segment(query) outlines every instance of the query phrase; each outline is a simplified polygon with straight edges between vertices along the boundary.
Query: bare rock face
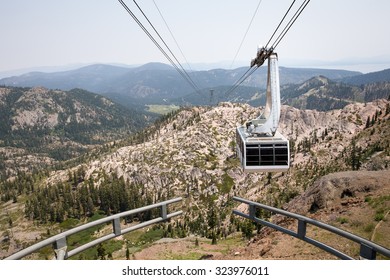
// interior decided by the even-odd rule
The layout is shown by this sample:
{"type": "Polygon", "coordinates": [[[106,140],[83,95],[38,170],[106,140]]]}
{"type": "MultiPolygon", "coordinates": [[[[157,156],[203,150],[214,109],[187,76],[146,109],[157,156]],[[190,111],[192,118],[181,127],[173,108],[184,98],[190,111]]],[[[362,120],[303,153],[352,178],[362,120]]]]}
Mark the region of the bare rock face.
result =
{"type": "Polygon", "coordinates": [[[314,130],[320,131],[326,128],[330,131],[335,130],[342,134],[346,137],[351,138],[354,134],[363,130],[368,117],[371,117],[376,110],[380,110],[384,111],[388,102],[387,100],[383,99],[368,103],[357,103],[348,105],[342,109],[334,110],[323,112],[315,110],[302,110],[289,106],[282,106],[279,129],[286,134],[285,136],[299,140],[309,136],[310,133],[314,130]]]}
{"type": "MultiPolygon", "coordinates": [[[[192,188],[205,193],[213,193],[220,178],[226,173],[232,178],[237,189],[245,187],[247,190],[246,194],[248,199],[256,199],[258,189],[264,174],[244,174],[236,163],[226,169],[227,159],[234,158],[235,152],[234,141],[236,127],[260,114],[261,108],[255,108],[245,104],[220,103],[218,107],[210,108],[195,107],[190,109],[183,110],[171,121],[159,128],[152,140],[136,145],[126,146],[83,165],[86,175],[86,180],[92,177],[98,181],[101,172],[114,173],[127,181],[141,183],[149,187],[164,188],[168,185],[178,190],[182,190],[191,182],[192,188]]],[[[311,160],[326,161],[334,159],[348,144],[355,133],[364,129],[365,119],[376,110],[385,109],[387,101],[381,100],[375,103],[349,105],[343,109],[326,112],[321,112],[314,110],[301,110],[287,106],[282,106],[280,129],[281,133],[297,143],[305,138],[313,137],[313,131],[317,131],[318,136],[327,128],[331,139],[318,143],[311,149],[314,156],[309,153],[296,152],[293,160],[294,166],[311,160]],[[336,137],[337,133],[343,137],[336,137]]],[[[68,171],[64,170],[56,173],[47,181],[51,183],[63,180],[67,177],[68,171]]]]}
{"type": "Polygon", "coordinates": [[[29,127],[54,128],[58,123],[58,114],[64,110],[54,102],[50,90],[40,87],[36,87],[31,89],[24,94],[16,103],[16,105],[24,104],[20,106],[15,110],[15,114],[12,120],[13,120],[14,125],[12,126],[12,130],[16,130],[25,129],[29,127]]]}
{"type": "Polygon", "coordinates": [[[287,207],[289,211],[300,214],[305,215],[308,213],[315,213],[318,209],[333,210],[340,205],[347,203],[353,202],[354,199],[364,198],[367,193],[381,189],[384,191],[390,189],[390,182],[388,179],[390,175],[390,170],[382,170],[380,171],[351,171],[335,173],[324,176],[318,180],[301,195],[290,201],[287,207]]]}

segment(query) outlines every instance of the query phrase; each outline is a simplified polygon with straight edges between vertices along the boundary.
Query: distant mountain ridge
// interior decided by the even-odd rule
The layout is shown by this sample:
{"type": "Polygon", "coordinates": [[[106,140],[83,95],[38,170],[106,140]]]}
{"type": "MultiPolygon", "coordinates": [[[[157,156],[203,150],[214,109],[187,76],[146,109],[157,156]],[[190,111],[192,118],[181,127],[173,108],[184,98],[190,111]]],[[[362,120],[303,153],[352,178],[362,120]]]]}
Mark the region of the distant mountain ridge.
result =
{"type": "Polygon", "coordinates": [[[357,85],[361,85],[370,83],[385,82],[390,82],[390,69],[385,69],[385,70],[359,75],[348,77],[341,79],[341,81],[348,84],[357,85]]]}
{"type": "MultiPolygon", "coordinates": [[[[321,111],[327,111],[336,109],[340,109],[351,103],[360,102],[360,103],[369,102],[379,99],[389,99],[390,95],[390,82],[382,82],[370,83],[358,86],[332,80],[324,76],[320,75],[297,84],[287,84],[281,86],[281,100],[282,104],[289,105],[299,109],[313,109],[321,111]]],[[[202,91],[200,94],[190,94],[172,102],[179,105],[216,105],[220,102],[248,103],[253,106],[264,106],[266,102],[266,90],[254,87],[241,86],[231,93],[227,94],[227,91],[231,88],[226,86],[213,88],[211,93],[210,89],[202,91]]]]}
{"type": "MultiPolygon", "coordinates": [[[[80,88],[106,96],[125,105],[137,102],[144,104],[151,102],[156,103],[165,103],[166,101],[183,97],[194,92],[193,88],[179,75],[173,67],[160,63],[150,63],[137,67],[131,68],[101,64],[87,66],[74,70],[51,73],[33,72],[22,75],[5,78],[0,80],[0,85],[33,87],[40,86],[52,89],[69,90],[75,88],[80,88]]],[[[205,89],[222,86],[231,86],[243,75],[248,68],[242,67],[233,70],[218,69],[188,72],[200,89],[205,89]]],[[[331,79],[340,79],[362,74],[354,71],[321,69],[290,68],[280,67],[281,84],[301,83],[315,76],[323,75],[331,79]]],[[[246,80],[242,85],[248,87],[265,88],[267,68],[262,67],[246,80]]]]}
{"type": "Polygon", "coordinates": [[[360,103],[369,102],[379,99],[388,99],[390,95],[390,82],[384,82],[370,83],[359,86],[334,81],[322,76],[318,76],[310,79],[301,84],[295,85],[286,85],[281,88],[281,97],[282,103],[301,109],[315,109],[321,111],[327,111],[336,109],[340,109],[351,103],[360,102],[360,103]]]}

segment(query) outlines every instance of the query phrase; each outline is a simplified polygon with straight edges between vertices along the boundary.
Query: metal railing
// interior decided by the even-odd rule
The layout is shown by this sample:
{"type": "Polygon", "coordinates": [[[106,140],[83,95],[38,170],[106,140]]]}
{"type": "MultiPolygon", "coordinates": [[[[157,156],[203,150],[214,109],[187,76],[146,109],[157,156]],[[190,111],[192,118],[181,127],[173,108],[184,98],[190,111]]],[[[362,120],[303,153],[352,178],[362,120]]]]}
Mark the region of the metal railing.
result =
{"type": "Polygon", "coordinates": [[[37,251],[47,246],[52,245],[54,249],[55,255],[57,260],[63,260],[71,257],[89,248],[123,234],[157,223],[161,222],[176,216],[181,215],[183,211],[178,211],[168,214],[167,205],[178,202],[183,199],[180,197],[140,208],[139,208],[123,212],[110,216],[88,223],[58,234],[22,250],[4,259],[7,260],[15,260],[20,259],[37,251]],[[80,246],[70,251],[67,251],[67,237],[95,226],[107,223],[112,221],[112,233],[108,234],[86,244],[80,246]],[[160,217],[155,218],[126,228],[121,227],[120,219],[129,216],[144,212],[156,208],[160,208],[160,217]]]}
{"type": "Polygon", "coordinates": [[[335,227],[301,215],[296,214],[283,210],[247,200],[239,197],[233,197],[233,200],[249,205],[249,214],[243,213],[237,210],[233,210],[233,214],[249,219],[255,222],[272,228],[287,234],[311,244],[323,250],[336,256],[341,259],[352,259],[354,258],[328,245],[306,236],[307,223],[336,234],[352,241],[360,245],[360,258],[367,259],[375,260],[377,253],[379,253],[386,257],[390,258],[390,250],[366,239],[335,227]],[[256,208],[264,209],[265,210],[288,217],[292,218],[298,221],[298,227],[296,232],[265,220],[256,217],[256,208]]]}

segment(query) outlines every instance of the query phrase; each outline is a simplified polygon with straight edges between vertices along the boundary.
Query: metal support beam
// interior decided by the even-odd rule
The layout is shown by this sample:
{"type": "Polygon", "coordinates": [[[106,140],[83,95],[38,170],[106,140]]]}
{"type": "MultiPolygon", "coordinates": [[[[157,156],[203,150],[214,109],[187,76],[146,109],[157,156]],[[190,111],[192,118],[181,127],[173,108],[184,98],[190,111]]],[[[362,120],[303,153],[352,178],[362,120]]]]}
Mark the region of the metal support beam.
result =
{"type": "Polygon", "coordinates": [[[167,218],[167,205],[165,204],[163,205],[162,205],[160,209],[161,213],[161,215],[162,219],[166,220],[167,218]]]}
{"type": "Polygon", "coordinates": [[[251,219],[255,218],[256,214],[256,206],[253,204],[249,204],[249,215],[251,219]]]}
{"type": "Polygon", "coordinates": [[[64,260],[67,256],[67,241],[65,236],[62,236],[53,243],[54,252],[57,260],[64,260]]]}
{"type": "Polygon", "coordinates": [[[113,233],[116,235],[114,236],[118,236],[121,235],[121,231],[120,218],[118,217],[119,218],[115,218],[112,222],[113,228],[113,233]]]}
{"type": "Polygon", "coordinates": [[[304,240],[304,239],[306,235],[306,221],[299,219],[298,222],[298,231],[297,236],[299,239],[304,240]]]}
{"type": "Polygon", "coordinates": [[[375,260],[376,258],[376,251],[370,246],[363,243],[361,243],[360,250],[360,255],[361,259],[375,260]]]}

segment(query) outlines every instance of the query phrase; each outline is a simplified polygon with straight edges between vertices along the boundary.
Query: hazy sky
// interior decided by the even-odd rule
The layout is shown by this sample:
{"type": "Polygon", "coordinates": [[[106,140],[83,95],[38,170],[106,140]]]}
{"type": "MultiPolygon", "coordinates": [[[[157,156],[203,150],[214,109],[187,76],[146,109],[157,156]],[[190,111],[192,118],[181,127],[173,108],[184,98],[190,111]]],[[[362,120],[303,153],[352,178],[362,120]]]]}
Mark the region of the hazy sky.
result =
{"type": "MultiPolygon", "coordinates": [[[[169,63],[123,8],[117,0],[0,0],[0,72],[31,67],[68,65],[82,63],[105,63],[140,64],[155,61],[169,63]]],[[[280,65],[302,67],[326,67],[350,69],[366,72],[390,68],[390,0],[312,0],[277,48],[280,65]]],[[[162,13],[188,61],[192,63],[208,63],[225,62],[227,69],[231,64],[259,1],[253,0],[154,0],[162,13]]],[[[262,0],[259,9],[236,60],[240,65],[249,65],[250,60],[256,55],[256,49],[259,44],[265,44],[293,0],[262,0]]],[[[185,62],[171,37],[152,0],[137,0],[139,4],[179,59],[185,62]]],[[[126,0],[125,3],[145,22],[131,0],[126,0]]],[[[303,1],[296,0],[297,6],[303,1]]],[[[194,70],[202,67],[194,65],[194,70]]]]}

